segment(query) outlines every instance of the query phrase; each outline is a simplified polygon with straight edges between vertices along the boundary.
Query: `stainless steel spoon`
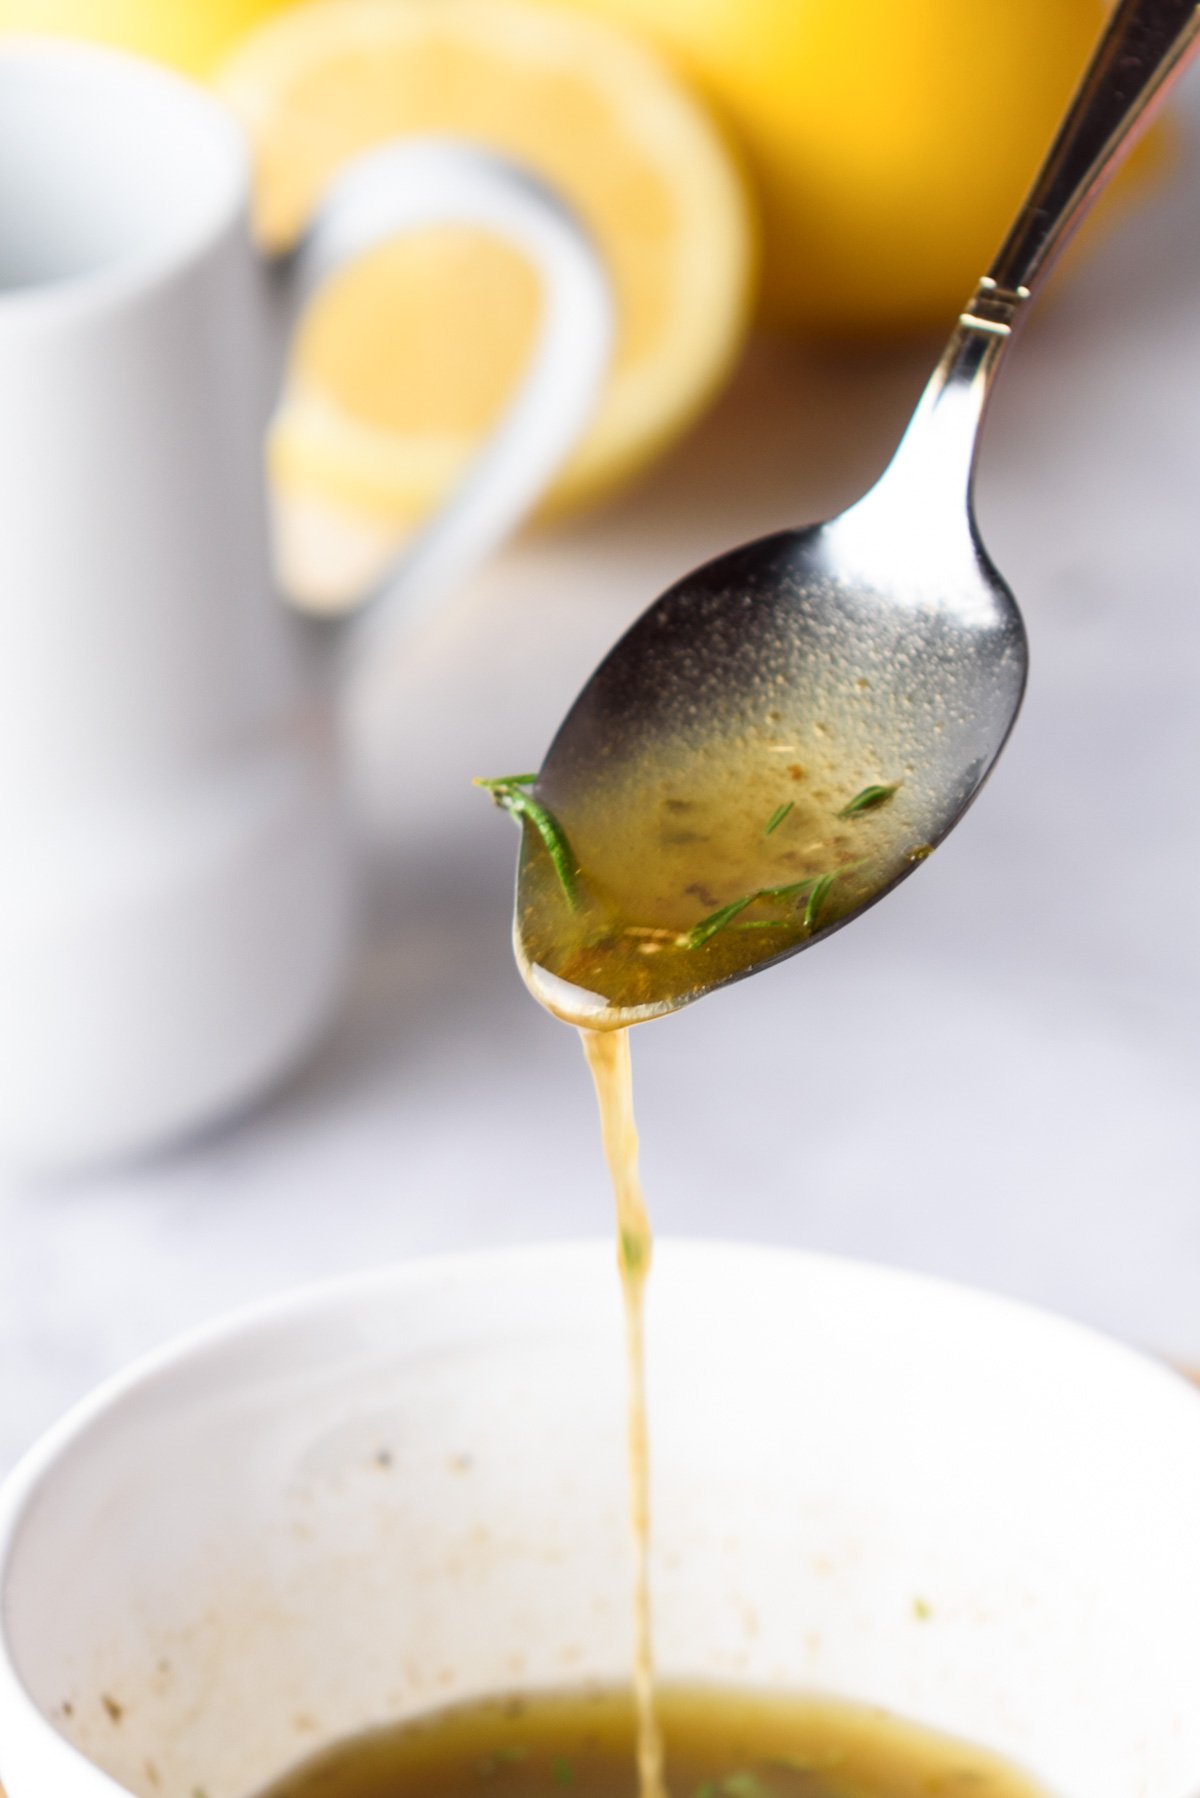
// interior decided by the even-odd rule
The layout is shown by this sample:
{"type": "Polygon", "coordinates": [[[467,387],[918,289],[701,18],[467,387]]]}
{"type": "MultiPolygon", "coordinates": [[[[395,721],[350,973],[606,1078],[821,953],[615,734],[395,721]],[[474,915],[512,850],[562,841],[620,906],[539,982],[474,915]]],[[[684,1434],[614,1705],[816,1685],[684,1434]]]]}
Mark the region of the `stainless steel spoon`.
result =
{"type": "MultiPolygon", "coordinates": [[[[1014,598],[986,555],[973,517],[972,485],[978,427],[1002,353],[1046,268],[1197,43],[1200,12],[1194,0],[1120,0],[1046,161],[1002,249],[959,319],[889,468],[865,497],[832,521],[765,537],[714,559],[675,584],[638,620],[597,669],[562,724],[526,804],[515,933],[519,961],[534,994],[568,1022],[617,1027],[660,1014],[811,944],[891,890],[959,821],[993,766],[1019,710],[1028,666],[1025,630],[1014,598]]],[[[967,154],[987,155],[986,120],[967,154]]]]}

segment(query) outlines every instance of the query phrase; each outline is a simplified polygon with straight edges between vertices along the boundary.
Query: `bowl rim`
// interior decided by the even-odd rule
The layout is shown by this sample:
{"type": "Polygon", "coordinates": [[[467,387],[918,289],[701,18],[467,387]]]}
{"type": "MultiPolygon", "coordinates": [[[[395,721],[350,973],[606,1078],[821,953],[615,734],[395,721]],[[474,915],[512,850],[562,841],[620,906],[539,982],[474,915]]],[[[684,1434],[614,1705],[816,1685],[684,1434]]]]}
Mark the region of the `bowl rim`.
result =
{"type": "MultiPolygon", "coordinates": [[[[168,1339],[100,1382],[37,1439],[0,1485],[0,1715],[16,1721],[25,1741],[42,1739],[48,1752],[84,1767],[100,1789],[124,1792],[50,1723],[19,1675],[11,1650],[5,1592],[24,1524],[45,1485],[66,1453],[128,1398],[168,1382],[179,1369],[210,1353],[259,1338],[388,1290],[400,1293],[426,1290],[447,1282],[494,1281],[508,1271],[552,1267],[559,1272],[590,1268],[603,1256],[615,1266],[613,1242],[608,1236],[457,1251],[417,1257],[289,1287],[246,1303],[168,1339]]],[[[673,1237],[656,1238],[656,1253],[674,1267],[735,1260],[744,1267],[781,1263],[801,1273],[847,1282],[860,1288],[881,1287],[981,1311],[1001,1326],[1084,1348],[1178,1399],[1200,1426],[1200,1387],[1159,1356],[1087,1324],[1021,1299],[940,1276],[866,1259],[739,1239],[673,1237]]]]}

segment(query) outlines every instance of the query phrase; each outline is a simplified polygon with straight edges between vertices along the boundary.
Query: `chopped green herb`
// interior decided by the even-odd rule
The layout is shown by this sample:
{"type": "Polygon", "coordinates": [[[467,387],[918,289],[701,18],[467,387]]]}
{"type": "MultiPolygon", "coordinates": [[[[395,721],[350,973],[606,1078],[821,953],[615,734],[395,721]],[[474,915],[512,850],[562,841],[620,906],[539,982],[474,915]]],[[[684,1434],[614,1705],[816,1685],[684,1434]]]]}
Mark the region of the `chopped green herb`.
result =
{"type": "Polygon", "coordinates": [[[896,783],[889,785],[875,785],[869,786],[860,791],[837,815],[842,818],[850,818],[879,809],[893,798],[901,783],[896,783]]]}
{"type": "Polygon", "coordinates": [[[760,889],[756,897],[765,900],[782,901],[799,896],[808,890],[820,876],[810,876],[799,881],[777,887],[760,889]]]}
{"type": "MultiPolygon", "coordinates": [[[[828,873],[777,887],[761,888],[718,909],[676,940],[678,946],[687,949],[700,948],[717,933],[731,924],[750,906],[760,901],[780,903],[809,893],[809,900],[804,917],[805,926],[810,928],[815,914],[813,899],[816,895],[818,909],[838,873],[828,873]]],[[[790,920],[748,920],[738,928],[755,928],[781,927],[790,920]]],[[[849,868],[838,871],[848,873],[849,868]]]]}
{"type": "Polygon", "coordinates": [[[810,929],[815,927],[818,915],[836,876],[828,873],[819,878],[812,887],[806,903],[803,920],[805,928],[810,929]]]}
{"type": "Polygon", "coordinates": [[[688,949],[699,948],[730,923],[762,895],[756,892],[734,901],[718,909],[678,938],[679,946],[688,949]]]}
{"type": "MultiPolygon", "coordinates": [[[[691,929],[676,939],[678,946],[688,949],[699,948],[719,931],[725,928],[747,908],[759,901],[782,901],[806,891],[817,877],[779,887],[759,889],[720,908],[691,929]]],[[[787,920],[775,920],[781,924],[787,920]]]]}
{"type": "Polygon", "coordinates": [[[794,801],[789,801],[780,805],[772,815],[764,830],[764,836],[769,836],[783,823],[794,807],[794,801]]]}
{"type": "Polygon", "coordinates": [[[631,1230],[624,1229],[620,1230],[620,1253],[622,1265],[627,1272],[634,1273],[640,1271],[644,1264],[646,1244],[643,1238],[631,1230]]]}
{"type": "Polygon", "coordinates": [[[571,1785],[574,1781],[574,1770],[570,1761],[563,1757],[556,1757],[553,1762],[552,1771],[554,1782],[561,1786],[571,1785]]]}
{"type": "Polygon", "coordinates": [[[536,776],[522,775],[492,779],[477,779],[472,783],[490,792],[495,804],[515,818],[528,820],[540,837],[547,851],[569,907],[574,912],[581,908],[578,880],[578,864],[565,833],[552,813],[524,789],[536,776]]]}

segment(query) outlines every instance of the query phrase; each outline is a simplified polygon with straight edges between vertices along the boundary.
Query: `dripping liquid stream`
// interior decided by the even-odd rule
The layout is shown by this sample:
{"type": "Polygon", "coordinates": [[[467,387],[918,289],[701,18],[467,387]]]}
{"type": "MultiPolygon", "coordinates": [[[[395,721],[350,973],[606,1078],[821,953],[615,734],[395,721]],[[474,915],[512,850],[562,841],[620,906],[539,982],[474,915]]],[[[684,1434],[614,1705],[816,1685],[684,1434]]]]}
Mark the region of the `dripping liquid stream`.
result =
{"type": "Polygon", "coordinates": [[[629,1031],[621,1029],[603,1032],[581,1031],[582,1042],[596,1088],[604,1149],[615,1196],[619,1266],[625,1313],[628,1394],[627,1425],[630,1510],[634,1559],[634,1687],[639,1798],[667,1798],[662,1737],[656,1710],[650,1572],[650,1468],[645,1382],[644,1300],[652,1253],[652,1234],[639,1179],[637,1132],[633,1112],[629,1031]]]}

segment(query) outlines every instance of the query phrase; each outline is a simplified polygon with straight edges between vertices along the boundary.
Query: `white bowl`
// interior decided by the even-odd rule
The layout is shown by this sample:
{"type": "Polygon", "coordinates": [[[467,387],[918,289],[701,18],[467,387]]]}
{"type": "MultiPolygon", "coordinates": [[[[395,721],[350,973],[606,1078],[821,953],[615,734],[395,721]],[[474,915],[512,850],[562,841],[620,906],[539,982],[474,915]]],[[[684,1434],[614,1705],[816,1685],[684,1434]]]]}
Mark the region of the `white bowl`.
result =
{"type": "MultiPolygon", "coordinates": [[[[630,1641],[619,1297],[608,1245],[483,1255],[404,1267],[267,1303],[158,1355],[96,1394],[30,1455],[0,1496],[0,1773],[11,1798],[243,1797],[322,1743],[378,1722],[483,1692],[625,1678],[630,1641]]],[[[875,1268],[746,1247],[666,1244],[650,1296],[657,1609],[661,1664],[668,1677],[824,1690],[892,1708],[1010,1755],[1065,1798],[1195,1798],[1200,1782],[1200,1397],[1164,1368],[1077,1327],[994,1298],[875,1268]]]]}

